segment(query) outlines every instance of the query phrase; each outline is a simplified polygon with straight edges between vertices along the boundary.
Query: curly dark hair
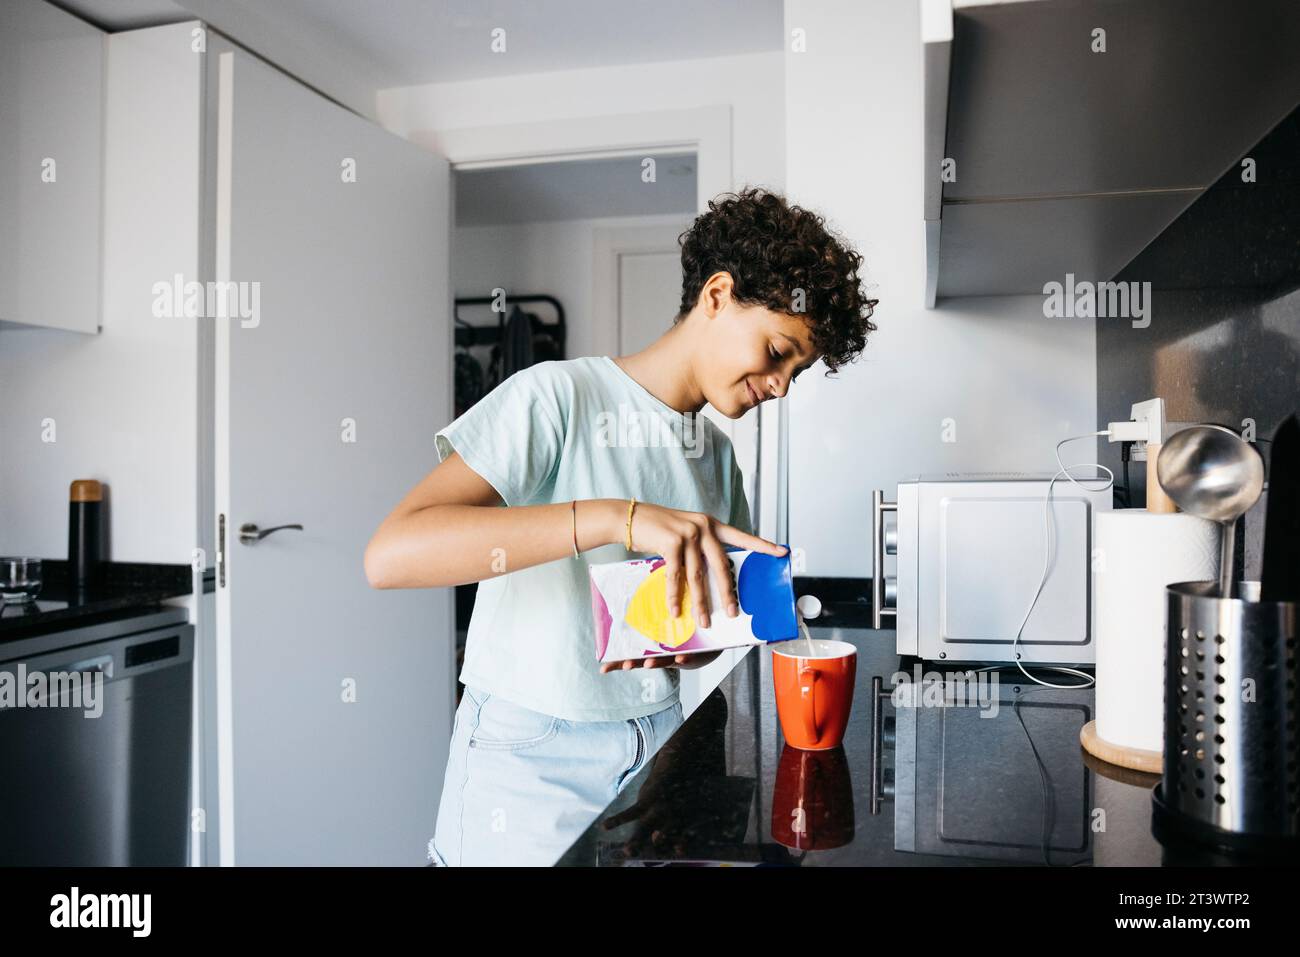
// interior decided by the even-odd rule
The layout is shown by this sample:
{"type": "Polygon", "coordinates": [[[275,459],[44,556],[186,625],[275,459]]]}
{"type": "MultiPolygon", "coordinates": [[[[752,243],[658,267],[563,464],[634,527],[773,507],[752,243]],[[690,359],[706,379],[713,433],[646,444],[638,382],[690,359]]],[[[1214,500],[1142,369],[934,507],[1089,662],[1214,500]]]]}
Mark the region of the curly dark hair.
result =
{"type": "Polygon", "coordinates": [[[804,319],[810,325],[813,342],[828,370],[826,375],[855,360],[865,348],[867,334],[878,328],[870,319],[877,301],[864,295],[857,272],[863,257],[827,230],[823,217],[790,203],[783,197],[762,188],[747,187],[736,193],[726,193],[708,202],[709,210],[696,218],[690,229],[678,236],[684,278],[681,303],[674,325],[686,317],[696,304],[707,278],[720,270],[729,273],[733,281],[732,299],[745,305],[757,305],[804,319]],[[794,291],[804,291],[803,312],[795,310],[794,291]]]}

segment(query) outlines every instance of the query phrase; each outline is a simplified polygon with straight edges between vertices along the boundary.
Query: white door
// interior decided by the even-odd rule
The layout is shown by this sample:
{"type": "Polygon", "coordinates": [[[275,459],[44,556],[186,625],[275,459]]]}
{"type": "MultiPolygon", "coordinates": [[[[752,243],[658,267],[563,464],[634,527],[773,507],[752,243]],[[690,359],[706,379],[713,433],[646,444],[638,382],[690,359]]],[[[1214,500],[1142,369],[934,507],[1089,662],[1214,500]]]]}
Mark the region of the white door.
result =
{"type": "Polygon", "coordinates": [[[680,252],[624,252],[618,256],[619,270],[619,355],[627,355],[645,349],[668,331],[680,305],[682,278],[680,252]]]}
{"type": "Polygon", "coordinates": [[[221,860],[226,865],[423,865],[436,814],[452,721],[454,623],[451,590],[371,590],[362,569],[365,544],[393,505],[438,462],[432,436],[451,416],[448,163],[379,129],[246,53],[209,41],[209,110],[215,109],[215,279],[259,284],[258,316],[216,322],[216,512],[225,529],[217,592],[217,677],[221,860]],[[245,524],[265,529],[297,523],[249,545],[240,541],[245,524]]]}

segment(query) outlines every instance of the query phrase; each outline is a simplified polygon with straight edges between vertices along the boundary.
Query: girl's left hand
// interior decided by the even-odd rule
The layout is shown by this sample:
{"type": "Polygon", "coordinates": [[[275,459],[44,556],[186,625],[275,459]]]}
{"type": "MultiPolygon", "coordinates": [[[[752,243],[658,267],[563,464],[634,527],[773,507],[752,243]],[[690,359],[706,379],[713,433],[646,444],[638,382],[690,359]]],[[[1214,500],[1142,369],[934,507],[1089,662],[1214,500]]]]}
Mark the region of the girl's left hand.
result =
{"type": "Polygon", "coordinates": [[[628,671],[637,668],[653,668],[676,667],[682,669],[696,669],[704,666],[715,660],[722,653],[720,649],[715,651],[642,658],[601,663],[600,670],[602,674],[617,670],[628,671]]]}

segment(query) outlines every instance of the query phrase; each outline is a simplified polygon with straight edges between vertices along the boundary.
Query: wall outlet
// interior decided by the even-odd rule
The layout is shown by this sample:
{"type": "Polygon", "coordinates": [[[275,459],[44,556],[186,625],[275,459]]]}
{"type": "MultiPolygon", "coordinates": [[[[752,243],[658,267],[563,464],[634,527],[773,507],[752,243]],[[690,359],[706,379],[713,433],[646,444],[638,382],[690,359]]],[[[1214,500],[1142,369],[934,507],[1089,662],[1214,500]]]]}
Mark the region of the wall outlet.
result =
{"type": "Polygon", "coordinates": [[[1131,408],[1131,419],[1136,422],[1146,422],[1148,426],[1147,435],[1144,441],[1148,444],[1159,444],[1163,442],[1166,430],[1165,407],[1163,398],[1156,398],[1133,404],[1131,408]]]}

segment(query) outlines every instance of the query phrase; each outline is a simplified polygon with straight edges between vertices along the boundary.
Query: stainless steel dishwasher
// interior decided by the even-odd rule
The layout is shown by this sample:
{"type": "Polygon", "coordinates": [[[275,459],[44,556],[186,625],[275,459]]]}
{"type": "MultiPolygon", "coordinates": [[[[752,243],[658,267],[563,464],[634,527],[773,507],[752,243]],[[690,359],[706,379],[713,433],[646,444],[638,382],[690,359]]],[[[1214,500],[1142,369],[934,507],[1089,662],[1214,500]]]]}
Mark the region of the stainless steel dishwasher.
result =
{"type": "Polygon", "coordinates": [[[189,853],[193,634],[185,608],[166,607],[84,627],[0,643],[0,681],[18,689],[18,678],[36,673],[102,675],[102,689],[92,709],[87,698],[74,708],[67,688],[43,697],[26,695],[22,707],[0,698],[0,866],[185,866],[189,853]]]}

